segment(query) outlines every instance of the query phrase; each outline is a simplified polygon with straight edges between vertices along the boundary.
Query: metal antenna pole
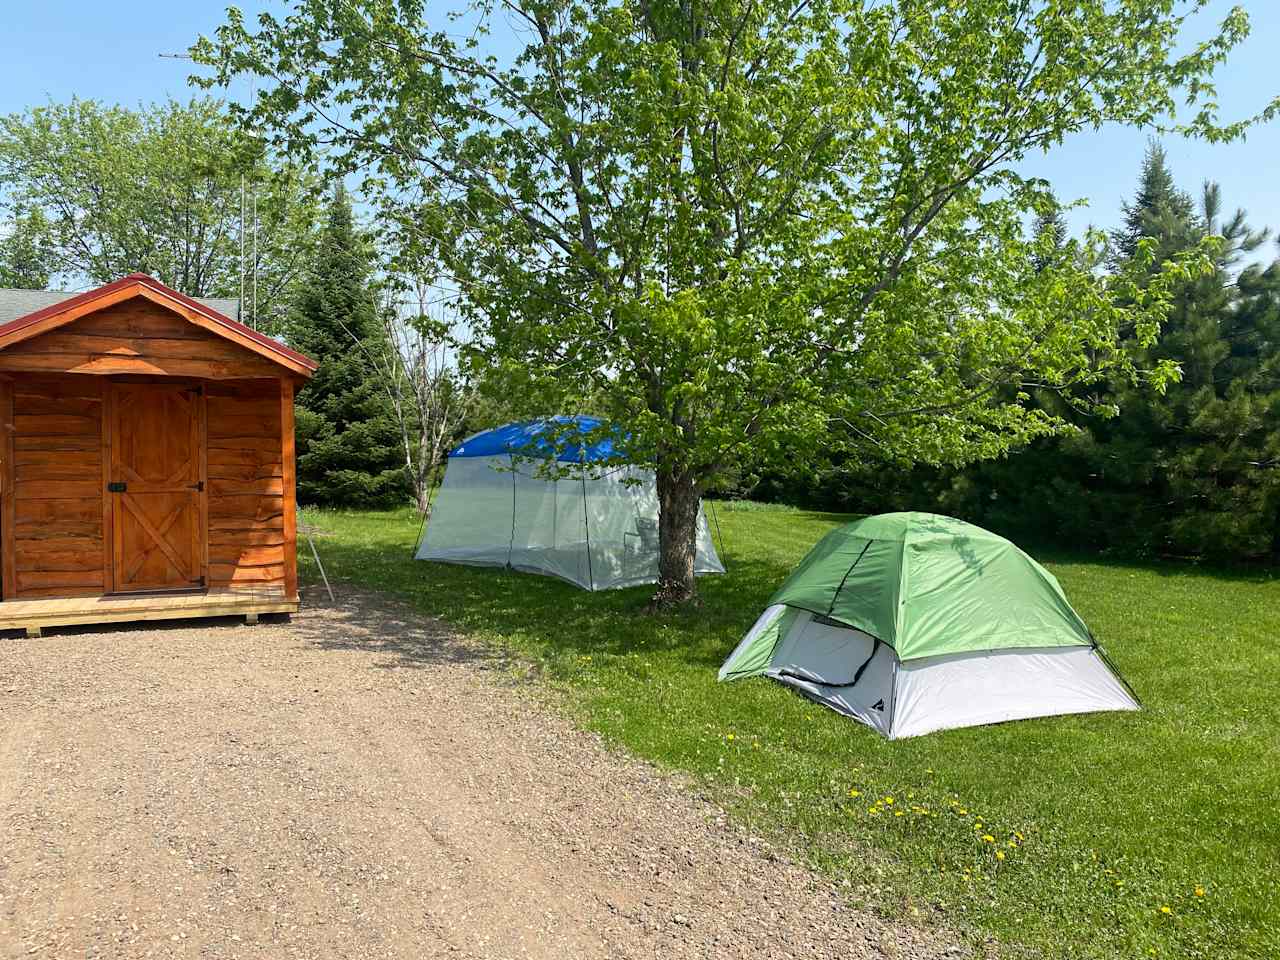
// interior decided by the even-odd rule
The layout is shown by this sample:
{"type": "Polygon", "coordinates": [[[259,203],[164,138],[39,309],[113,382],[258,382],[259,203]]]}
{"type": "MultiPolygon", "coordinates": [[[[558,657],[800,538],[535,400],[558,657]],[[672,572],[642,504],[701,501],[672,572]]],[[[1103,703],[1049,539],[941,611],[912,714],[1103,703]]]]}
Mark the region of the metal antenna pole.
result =
{"type": "MultiPolygon", "coordinates": [[[[253,329],[258,330],[258,203],[258,199],[256,187],[256,167],[254,173],[253,199],[252,204],[253,225],[252,244],[253,266],[252,293],[253,301],[251,325],[253,329]]],[[[250,109],[254,108],[256,97],[256,78],[250,75],[250,109]]],[[[255,128],[253,136],[258,141],[258,132],[255,128]]]]}
{"type": "Polygon", "coordinates": [[[253,280],[252,284],[253,308],[251,327],[257,331],[258,307],[258,199],[255,185],[253,199],[253,280]]]}

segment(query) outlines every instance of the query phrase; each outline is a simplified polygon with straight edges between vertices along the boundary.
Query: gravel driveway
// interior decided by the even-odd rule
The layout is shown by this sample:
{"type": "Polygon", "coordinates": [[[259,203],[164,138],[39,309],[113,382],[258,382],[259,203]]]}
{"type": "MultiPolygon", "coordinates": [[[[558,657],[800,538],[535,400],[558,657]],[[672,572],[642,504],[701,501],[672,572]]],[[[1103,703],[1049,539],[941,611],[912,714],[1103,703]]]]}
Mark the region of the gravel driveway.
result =
{"type": "Polygon", "coordinates": [[[380,597],[349,596],[334,607],[310,607],[288,624],[181,623],[114,632],[87,629],[38,639],[0,639],[0,957],[401,958],[791,957],[953,957],[942,939],[908,925],[896,926],[844,907],[833,890],[743,835],[681,782],[607,749],[542,706],[485,652],[380,597]]]}

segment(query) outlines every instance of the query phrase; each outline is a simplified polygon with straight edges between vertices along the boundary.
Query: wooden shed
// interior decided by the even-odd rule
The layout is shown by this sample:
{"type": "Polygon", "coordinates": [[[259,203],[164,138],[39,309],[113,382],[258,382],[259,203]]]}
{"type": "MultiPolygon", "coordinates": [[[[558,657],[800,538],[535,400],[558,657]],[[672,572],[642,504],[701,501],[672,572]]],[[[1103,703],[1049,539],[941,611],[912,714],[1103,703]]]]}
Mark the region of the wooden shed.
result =
{"type": "Polygon", "coordinates": [[[56,301],[0,326],[0,629],[169,618],[291,612],[298,608],[294,442],[294,392],[317,369],[314,361],[145,275],[136,274],[76,296],[42,295],[56,301]]]}

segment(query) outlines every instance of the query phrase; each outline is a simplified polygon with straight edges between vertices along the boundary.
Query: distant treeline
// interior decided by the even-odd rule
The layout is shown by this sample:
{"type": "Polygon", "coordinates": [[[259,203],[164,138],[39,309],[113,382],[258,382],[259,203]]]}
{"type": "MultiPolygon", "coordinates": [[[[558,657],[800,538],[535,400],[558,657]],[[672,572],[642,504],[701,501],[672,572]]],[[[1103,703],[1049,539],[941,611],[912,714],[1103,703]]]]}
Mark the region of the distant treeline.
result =
{"type": "MultiPolygon", "coordinates": [[[[1113,264],[1155,251],[1151,269],[1213,235],[1223,238],[1211,272],[1186,282],[1157,345],[1139,352],[1146,369],[1168,358],[1180,364],[1182,376],[1162,394],[1141,383],[1110,383],[1105,388],[1118,413],[1111,419],[1071,414],[1070,398],[1054,394],[1033,395],[1028,402],[1070,413],[1075,432],[1040,441],[1004,459],[956,469],[897,469],[880,461],[764,478],[737,493],[818,508],[862,512],[923,508],[956,515],[1029,542],[1103,550],[1131,556],[1195,556],[1221,560],[1280,561],[1280,263],[1265,254],[1268,233],[1249,229],[1244,211],[1223,216],[1218,185],[1206,182],[1198,201],[1175,184],[1162,149],[1152,145],[1144,161],[1137,194],[1124,208],[1123,226],[1111,236],[1113,264]]],[[[1061,216],[1050,214],[1035,225],[1057,239],[1066,235],[1061,216]]]]}

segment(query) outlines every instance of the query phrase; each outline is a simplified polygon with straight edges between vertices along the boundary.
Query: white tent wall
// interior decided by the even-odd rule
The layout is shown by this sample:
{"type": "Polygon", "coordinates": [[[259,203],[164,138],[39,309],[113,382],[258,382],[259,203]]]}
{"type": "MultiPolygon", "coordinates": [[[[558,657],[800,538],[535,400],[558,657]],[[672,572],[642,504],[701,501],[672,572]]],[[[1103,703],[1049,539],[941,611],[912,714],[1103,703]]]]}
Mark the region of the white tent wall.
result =
{"type": "Polygon", "coordinates": [[[949,655],[905,661],[898,668],[892,738],[915,737],[937,730],[1046,716],[1091,712],[1138,709],[1137,702],[1091,646],[1026,648],[949,655]]]}
{"type": "MultiPolygon", "coordinates": [[[[500,456],[450,458],[417,558],[499,566],[556,576],[592,591],[656,582],[658,565],[657,530],[658,507],[653,472],[631,468],[604,468],[561,463],[551,472],[536,460],[500,456]]],[[[698,573],[723,573],[704,514],[700,510],[695,568],[698,573]]]]}
{"type": "Polygon", "coordinates": [[[551,574],[581,585],[589,582],[590,572],[584,548],[586,540],[586,517],[584,512],[580,478],[562,478],[547,481],[529,474],[528,465],[515,461],[503,466],[504,475],[514,488],[514,513],[506,517],[510,540],[509,563],[514,569],[551,574]]]}
{"type": "MultiPolygon", "coordinates": [[[[1094,648],[1087,646],[1012,649],[948,655],[901,661],[891,647],[852,627],[798,610],[796,618],[774,646],[764,673],[830,708],[865,723],[890,739],[908,738],[940,730],[1046,716],[1102,711],[1137,710],[1139,704],[1094,648]]],[[[760,629],[767,629],[786,608],[771,605],[738,647],[740,651],[750,645],[760,629]]]]}
{"type": "Polygon", "coordinates": [[[507,564],[511,545],[513,497],[512,474],[498,470],[509,462],[507,457],[450,458],[434,503],[425,537],[419,547],[416,558],[485,565],[507,564]]]}

